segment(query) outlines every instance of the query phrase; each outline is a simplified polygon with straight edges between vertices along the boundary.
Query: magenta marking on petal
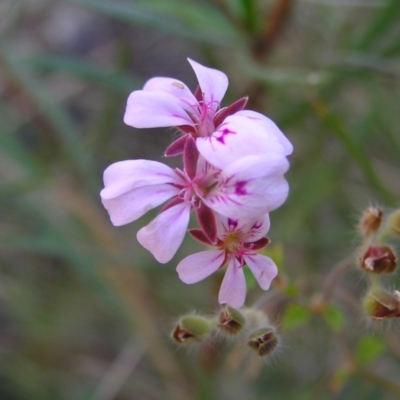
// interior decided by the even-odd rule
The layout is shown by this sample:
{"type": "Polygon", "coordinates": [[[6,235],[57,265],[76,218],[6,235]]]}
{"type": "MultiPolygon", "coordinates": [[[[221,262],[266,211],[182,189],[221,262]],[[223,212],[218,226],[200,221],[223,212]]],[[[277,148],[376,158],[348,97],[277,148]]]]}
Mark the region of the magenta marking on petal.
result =
{"type": "Polygon", "coordinates": [[[238,225],[238,221],[230,218],[228,218],[228,223],[229,227],[233,228],[234,231],[236,229],[238,225]]]}
{"type": "Polygon", "coordinates": [[[237,132],[232,131],[227,128],[223,128],[221,131],[221,135],[215,139],[223,144],[225,144],[225,136],[229,135],[230,134],[234,134],[237,132]]]}
{"type": "Polygon", "coordinates": [[[240,195],[246,195],[247,193],[245,186],[246,188],[247,181],[237,181],[235,185],[235,194],[240,195]]]}
{"type": "Polygon", "coordinates": [[[251,230],[258,230],[263,224],[263,222],[257,222],[252,226],[251,230]]]}

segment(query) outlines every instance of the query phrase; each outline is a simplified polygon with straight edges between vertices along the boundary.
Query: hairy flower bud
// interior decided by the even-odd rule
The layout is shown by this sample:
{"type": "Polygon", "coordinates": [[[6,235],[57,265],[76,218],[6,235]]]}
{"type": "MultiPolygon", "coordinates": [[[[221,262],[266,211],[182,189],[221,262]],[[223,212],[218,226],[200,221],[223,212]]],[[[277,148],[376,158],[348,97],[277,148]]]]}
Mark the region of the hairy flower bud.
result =
{"type": "Polygon", "coordinates": [[[400,292],[396,290],[392,293],[390,293],[380,288],[374,288],[368,292],[364,299],[363,304],[364,308],[368,315],[376,319],[383,319],[387,318],[400,317],[400,292]]]}
{"type": "Polygon", "coordinates": [[[275,349],[278,345],[278,338],[274,329],[270,327],[266,327],[255,330],[250,336],[248,344],[252,349],[256,351],[258,355],[262,357],[271,354],[275,349]]]}
{"type": "Polygon", "coordinates": [[[397,265],[397,258],[392,248],[388,246],[370,246],[361,258],[361,266],[366,272],[379,274],[384,273],[392,273],[396,269],[397,265]]]}
{"type": "Polygon", "coordinates": [[[235,335],[240,332],[245,325],[246,324],[246,320],[243,314],[238,310],[227,305],[220,313],[218,322],[217,326],[221,331],[230,335],[235,335]]]}
{"type": "Polygon", "coordinates": [[[375,207],[368,207],[364,212],[361,218],[359,226],[362,234],[366,235],[370,235],[377,232],[381,224],[383,215],[383,211],[379,208],[375,207]]]}
{"type": "Polygon", "coordinates": [[[176,342],[180,344],[184,344],[196,342],[198,343],[204,340],[205,338],[210,332],[212,328],[212,321],[204,317],[195,315],[191,315],[182,317],[177,325],[171,334],[171,336],[176,342]]]}

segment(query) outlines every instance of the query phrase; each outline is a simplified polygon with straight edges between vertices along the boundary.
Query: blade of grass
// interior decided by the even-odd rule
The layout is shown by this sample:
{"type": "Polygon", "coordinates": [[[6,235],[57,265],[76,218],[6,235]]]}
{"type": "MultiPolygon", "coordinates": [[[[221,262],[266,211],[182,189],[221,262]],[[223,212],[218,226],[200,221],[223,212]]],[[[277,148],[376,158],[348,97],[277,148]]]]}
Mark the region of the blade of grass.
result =
{"type": "Polygon", "coordinates": [[[358,50],[367,50],[373,43],[376,40],[386,32],[393,24],[398,23],[398,19],[400,15],[400,2],[397,0],[389,0],[385,8],[384,6],[374,19],[367,30],[358,42],[356,43],[355,48],[358,50]]]}

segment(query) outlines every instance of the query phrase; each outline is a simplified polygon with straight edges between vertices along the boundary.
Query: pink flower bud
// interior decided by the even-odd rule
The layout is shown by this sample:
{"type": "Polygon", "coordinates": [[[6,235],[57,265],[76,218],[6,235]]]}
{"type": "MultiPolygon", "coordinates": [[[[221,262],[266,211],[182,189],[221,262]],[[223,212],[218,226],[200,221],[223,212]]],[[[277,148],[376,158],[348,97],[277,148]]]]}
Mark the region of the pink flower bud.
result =
{"type": "Polygon", "coordinates": [[[379,274],[384,273],[392,273],[397,266],[397,258],[392,248],[388,246],[370,246],[361,258],[361,266],[366,272],[379,274]]]}
{"type": "Polygon", "coordinates": [[[377,232],[381,224],[383,215],[383,211],[379,208],[375,207],[368,207],[364,212],[360,221],[359,227],[362,234],[365,235],[370,235],[377,232]]]}

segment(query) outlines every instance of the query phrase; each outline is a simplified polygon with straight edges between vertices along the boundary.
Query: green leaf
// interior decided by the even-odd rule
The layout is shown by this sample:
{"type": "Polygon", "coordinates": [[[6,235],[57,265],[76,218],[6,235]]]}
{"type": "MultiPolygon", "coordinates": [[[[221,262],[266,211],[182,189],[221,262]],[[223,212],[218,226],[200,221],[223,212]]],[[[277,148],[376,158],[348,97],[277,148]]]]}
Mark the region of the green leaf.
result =
{"type": "Polygon", "coordinates": [[[363,366],[370,363],[382,354],[386,347],[385,343],[381,338],[366,336],[361,339],[358,343],[356,348],[355,353],[356,360],[358,364],[363,366]]]}
{"type": "Polygon", "coordinates": [[[294,297],[298,295],[299,291],[299,289],[297,285],[293,283],[290,283],[286,286],[285,290],[285,294],[289,297],[294,297]]]}
{"type": "Polygon", "coordinates": [[[309,321],[311,314],[308,308],[298,304],[290,304],[286,309],[282,321],[282,326],[283,330],[289,331],[306,324],[309,321]]]}
{"type": "Polygon", "coordinates": [[[341,330],[343,326],[345,321],[345,317],[342,311],[338,308],[334,306],[330,306],[325,309],[323,313],[323,317],[327,324],[335,331],[339,331],[341,330]]]}

